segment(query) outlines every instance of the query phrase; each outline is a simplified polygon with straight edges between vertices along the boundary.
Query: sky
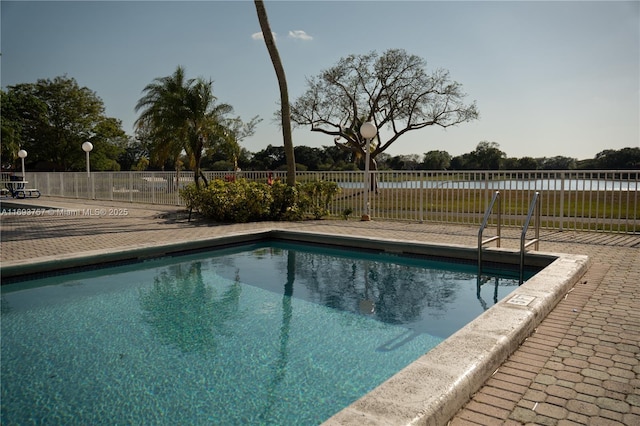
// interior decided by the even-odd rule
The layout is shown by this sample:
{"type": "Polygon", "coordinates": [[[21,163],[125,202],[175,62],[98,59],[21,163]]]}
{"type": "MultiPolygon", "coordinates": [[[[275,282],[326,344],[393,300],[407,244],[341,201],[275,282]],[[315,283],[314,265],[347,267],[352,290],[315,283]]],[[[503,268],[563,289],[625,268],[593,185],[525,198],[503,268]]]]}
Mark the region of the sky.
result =
{"type": "MultiPolygon", "coordinates": [[[[389,155],[421,154],[433,150],[445,150],[454,156],[473,151],[480,141],[496,142],[509,157],[543,157],[564,156],[587,160],[603,150],[640,146],[640,1],[264,1],[287,77],[291,102],[304,93],[307,79],[332,66],[347,55],[401,48],[426,60],[428,72],[444,67],[453,79],[461,84],[469,102],[476,101],[480,116],[478,120],[445,129],[432,126],[404,135],[386,151],[389,155]]],[[[145,86],[156,78],[171,75],[179,65],[184,67],[188,78],[202,77],[213,80],[214,96],[234,107],[234,114],[247,121],[256,115],[263,119],[254,135],[240,144],[253,153],[272,145],[282,145],[281,129],[273,117],[280,101],[277,80],[263,40],[256,36],[260,29],[253,1],[1,1],[0,82],[4,91],[8,86],[66,75],[95,92],[103,100],[107,115],[121,120],[125,131],[131,136],[137,115],[134,108],[145,86]]],[[[333,138],[298,127],[293,132],[294,145],[332,146],[333,138]]]]}

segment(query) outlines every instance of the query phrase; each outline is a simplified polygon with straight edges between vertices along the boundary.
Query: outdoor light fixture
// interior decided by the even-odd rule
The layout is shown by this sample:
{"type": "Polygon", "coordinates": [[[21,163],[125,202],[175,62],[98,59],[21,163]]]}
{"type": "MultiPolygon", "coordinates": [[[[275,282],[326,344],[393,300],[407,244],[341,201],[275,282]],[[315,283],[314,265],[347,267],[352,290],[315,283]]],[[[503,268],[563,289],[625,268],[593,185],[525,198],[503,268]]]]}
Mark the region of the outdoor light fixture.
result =
{"type": "Polygon", "coordinates": [[[28,154],[26,150],[22,149],[21,148],[18,152],[18,157],[21,158],[22,174],[23,182],[26,178],[25,177],[25,165],[24,160],[27,156],[28,154]]]}
{"type": "Polygon", "coordinates": [[[370,221],[369,202],[369,193],[371,184],[369,167],[370,157],[370,140],[375,137],[377,133],[377,127],[371,122],[364,122],[360,128],[360,133],[366,142],[365,147],[365,180],[364,203],[364,212],[361,218],[362,221],[370,221]]]}
{"type": "Polygon", "coordinates": [[[92,143],[91,143],[87,141],[82,144],[82,149],[86,154],[86,163],[87,177],[90,177],[90,151],[92,151],[93,147],[92,143]]]}

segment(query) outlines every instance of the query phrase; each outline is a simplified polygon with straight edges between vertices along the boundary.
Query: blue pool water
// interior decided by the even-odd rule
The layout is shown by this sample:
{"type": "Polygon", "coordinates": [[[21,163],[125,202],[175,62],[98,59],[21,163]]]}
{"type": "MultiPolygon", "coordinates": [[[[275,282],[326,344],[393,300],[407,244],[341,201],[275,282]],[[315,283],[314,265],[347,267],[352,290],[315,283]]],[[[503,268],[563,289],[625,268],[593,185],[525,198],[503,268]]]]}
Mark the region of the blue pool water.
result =
{"type": "Polygon", "coordinates": [[[517,279],[491,278],[478,295],[474,266],[316,248],[274,242],[150,261],[11,284],[2,287],[1,357],[1,424],[172,424],[318,424],[365,394],[456,331],[517,286],[517,279]]]}

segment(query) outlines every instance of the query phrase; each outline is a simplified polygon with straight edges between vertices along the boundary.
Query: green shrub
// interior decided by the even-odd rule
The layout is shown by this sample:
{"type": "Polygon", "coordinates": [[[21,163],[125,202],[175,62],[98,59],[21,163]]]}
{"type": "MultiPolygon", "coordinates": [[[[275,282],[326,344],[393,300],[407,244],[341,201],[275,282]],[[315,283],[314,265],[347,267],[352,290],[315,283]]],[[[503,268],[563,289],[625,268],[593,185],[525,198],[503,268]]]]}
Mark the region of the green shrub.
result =
{"type": "Polygon", "coordinates": [[[298,185],[300,193],[299,201],[302,205],[304,210],[310,214],[316,219],[318,219],[329,214],[329,207],[335,196],[339,193],[340,189],[335,182],[323,181],[316,181],[314,182],[308,182],[298,185]]]}
{"type": "Polygon", "coordinates": [[[190,210],[197,209],[198,202],[197,199],[199,195],[199,191],[198,191],[194,184],[190,184],[185,187],[180,189],[179,192],[180,197],[184,200],[186,208],[190,210]]]}
{"type": "Polygon", "coordinates": [[[302,220],[304,217],[304,212],[300,207],[298,201],[299,196],[298,185],[294,187],[290,186],[276,180],[270,187],[272,196],[272,204],[270,210],[270,220],[282,220],[289,221],[302,220]]]}
{"type": "Polygon", "coordinates": [[[329,206],[335,196],[340,191],[336,183],[323,181],[302,183],[292,187],[280,182],[275,182],[271,185],[240,179],[225,181],[216,178],[206,187],[199,190],[192,184],[180,190],[180,195],[185,202],[187,208],[195,210],[204,216],[215,221],[241,223],[265,220],[301,220],[310,215],[316,219],[329,214],[329,206]]]}
{"type": "Polygon", "coordinates": [[[342,214],[342,218],[345,220],[348,220],[349,216],[353,213],[353,209],[349,207],[347,207],[343,210],[342,214]]]}

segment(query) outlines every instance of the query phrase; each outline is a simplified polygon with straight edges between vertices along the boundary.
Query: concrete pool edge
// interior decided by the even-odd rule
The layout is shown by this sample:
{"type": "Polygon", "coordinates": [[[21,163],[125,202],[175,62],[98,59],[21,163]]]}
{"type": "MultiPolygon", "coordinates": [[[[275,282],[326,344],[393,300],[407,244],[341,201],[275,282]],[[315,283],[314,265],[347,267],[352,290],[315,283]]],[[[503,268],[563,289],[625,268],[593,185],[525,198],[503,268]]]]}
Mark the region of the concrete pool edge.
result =
{"type": "MultiPolygon", "coordinates": [[[[274,239],[353,247],[363,249],[374,248],[379,251],[397,254],[414,254],[445,258],[454,257],[466,260],[473,260],[477,252],[464,245],[427,243],[416,241],[385,239],[301,231],[284,230],[266,227],[260,230],[240,231],[222,236],[210,237],[172,243],[147,244],[120,248],[116,251],[112,248],[92,250],[80,253],[58,254],[37,258],[3,262],[0,266],[0,276],[4,279],[9,279],[98,264],[105,265],[130,261],[141,261],[151,258],[178,254],[191,251],[212,249],[220,246],[247,243],[263,240],[274,239]]],[[[516,263],[519,258],[517,253],[507,250],[494,248],[483,251],[484,259],[489,262],[516,263]]],[[[539,253],[535,257],[527,255],[526,266],[545,267],[557,257],[555,254],[539,253]]]]}
{"type": "MultiPolygon", "coordinates": [[[[538,259],[549,266],[514,291],[507,299],[500,302],[428,353],[409,365],[375,389],[327,420],[326,425],[397,424],[445,424],[464,404],[535,328],[579,279],[588,268],[588,258],[584,256],[549,253],[534,253],[528,257],[528,263],[538,259]],[[508,303],[517,297],[518,303],[508,303]]],[[[287,240],[368,248],[393,253],[456,255],[463,258],[473,258],[476,252],[473,247],[365,237],[352,237],[322,233],[268,229],[245,231],[224,236],[172,243],[131,247],[115,252],[111,249],[90,251],[81,254],[55,255],[37,259],[3,263],[0,271],[3,277],[47,272],[91,265],[143,260],[161,256],[270,239],[287,240]]],[[[483,254],[485,258],[506,259],[511,263],[518,257],[514,252],[502,249],[487,249],[483,254]]]]}
{"type": "Polygon", "coordinates": [[[175,255],[192,251],[212,249],[223,245],[248,243],[270,238],[272,231],[268,230],[242,232],[216,237],[212,237],[166,244],[132,246],[115,251],[111,248],[102,250],[92,250],[79,254],[75,253],[71,254],[53,255],[39,258],[5,262],[0,267],[0,275],[2,279],[13,278],[28,275],[34,275],[83,267],[98,264],[106,265],[121,263],[129,261],[143,261],[148,259],[170,255],[175,255]]]}
{"type": "Polygon", "coordinates": [[[327,420],[323,425],[445,425],[472,396],[535,329],[564,296],[579,280],[589,267],[588,256],[556,254],[557,258],[554,262],[518,288],[504,300],[495,305],[436,347],[409,365],[369,393],[327,420]]]}

